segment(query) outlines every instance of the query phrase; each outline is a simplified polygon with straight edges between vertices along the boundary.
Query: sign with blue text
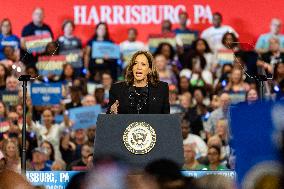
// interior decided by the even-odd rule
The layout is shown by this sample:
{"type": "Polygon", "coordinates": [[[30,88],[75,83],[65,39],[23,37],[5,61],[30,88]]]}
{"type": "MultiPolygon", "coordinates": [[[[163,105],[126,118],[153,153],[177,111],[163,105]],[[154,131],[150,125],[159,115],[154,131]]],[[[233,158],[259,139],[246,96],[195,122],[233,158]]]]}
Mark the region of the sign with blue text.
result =
{"type": "Polygon", "coordinates": [[[119,46],[113,43],[109,42],[93,42],[92,45],[92,58],[103,58],[107,57],[113,59],[119,59],[120,57],[120,50],[119,46]]]}
{"type": "Polygon", "coordinates": [[[96,125],[98,115],[102,112],[102,109],[100,105],[97,105],[93,106],[87,106],[75,108],[70,109],[69,112],[69,116],[70,120],[72,120],[74,124],[72,128],[75,129],[88,128],[92,126],[96,125]]]}
{"type": "Polygon", "coordinates": [[[60,83],[33,83],[31,86],[31,93],[32,104],[36,106],[41,106],[50,105],[59,104],[62,97],[62,84],[60,83]]]}

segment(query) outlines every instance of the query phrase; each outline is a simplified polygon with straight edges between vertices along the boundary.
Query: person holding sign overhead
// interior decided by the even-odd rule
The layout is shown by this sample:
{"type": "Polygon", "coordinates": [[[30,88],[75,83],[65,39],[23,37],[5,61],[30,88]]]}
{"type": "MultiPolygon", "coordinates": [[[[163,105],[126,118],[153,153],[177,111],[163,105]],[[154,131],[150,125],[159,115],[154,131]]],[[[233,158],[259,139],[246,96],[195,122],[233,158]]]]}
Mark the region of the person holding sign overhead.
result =
{"type": "Polygon", "coordinates": [[[99,22],[96,27],[94,36],[88,41],[87,46],[85,50],[84,61],[85,68],[87,68],[89,72],[88,71],[88,76],[91,81],[101,81],[102,73],[107,72],[105,71],[110,71],[113,79],[116,80],[117,78],[117,66],[116,59],[120,58],[119,47],[120,46],[115,45],[111,39],[110,40],[107,24],[103,22],[99,22]],[[117,57],[113,56],[117,54],[118,55],[117,57]]]}
{"type": "Polygon", "coordinates": [[[169,98],[169,91],[168,84],[159,80],[159,77],[155,65],[153,61],[153,56],[147,51],[137,51],[132,57],[127,68],[125,77],[125,81],[113,84],[110,90],[109,95],[109,100],[108,109],[107,113],[114,114],[166,114],[170,113],[169,98]]]}

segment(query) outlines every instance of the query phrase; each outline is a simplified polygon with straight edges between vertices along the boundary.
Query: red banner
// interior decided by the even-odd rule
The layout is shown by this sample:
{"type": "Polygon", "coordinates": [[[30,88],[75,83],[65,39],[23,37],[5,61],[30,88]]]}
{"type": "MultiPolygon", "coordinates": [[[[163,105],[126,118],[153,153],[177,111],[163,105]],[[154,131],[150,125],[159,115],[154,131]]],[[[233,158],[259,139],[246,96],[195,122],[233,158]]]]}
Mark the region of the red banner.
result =
{"type": "Polygon", "coordinates": [[[170,0],[158,1],[153,0],[141,1],[132,1],[128,0],[122,1],[115,1],[107,0],[103,1],[95,0],[90,1],[86,0],[64,0],[60,1],[56,0],[24,0],[26,1],[11,0],[7,1],[1,0],[1,8],[0,6],[1,15],[0,19],[7,17],[11,19],[13,26],[13,33],[20,35],[22,28],[31,21],[32,12],[35,7],[42,7],[45,11],[45,23],[50,25],[56,38],[62,33],[61,26],[64,19],[73,19],[76,24],[75,34],[81,38],[84,43],[94,34],[95,25],[100,21],[105,21],[109,23],[109,27],[112,39],[117,42],[125,40],[127,36],[127,29],[130,27],[137,27],[139,34],[139,40],[146,41],[149,33],[159,33],[161,29],[160,23],[164,19],[169,19],[174,23],[173,28],[177,28],[178,18],[178,12],[186,10],[189,16],[188,25],[191,28],[196,29],[201,31],[210,25],[212,14],[217,11],[223,14],[223,23],[232,26],[239,33],[241,42],[254,43],[260,34],[268,32],[271,19],[275,17],[284,20],[284,11],[282,11],[283,1],[279,0],[270,1],[264,0],[250,0],[226,1],[206,0],[174,1],[170,0]]]}

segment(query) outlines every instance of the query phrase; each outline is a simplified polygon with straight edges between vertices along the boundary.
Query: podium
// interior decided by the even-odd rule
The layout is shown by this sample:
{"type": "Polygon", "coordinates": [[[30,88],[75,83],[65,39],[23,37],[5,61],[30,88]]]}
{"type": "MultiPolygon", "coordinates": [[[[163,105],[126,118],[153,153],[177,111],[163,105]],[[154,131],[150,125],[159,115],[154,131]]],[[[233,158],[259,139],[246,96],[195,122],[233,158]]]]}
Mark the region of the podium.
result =
{"type": "Polygon", "coordinates": [[[144,168],[148,163],[161,158],[175,161],[178,165],[182,166],[184,162],[183,147],[183,143],[179,116],[170,114],[119,114],[115,115],[111,114],[102,114],[98,116],[96,134],[95,140],[94,159],[107,155],[118,157],[125,161],[135,168],[144,168]]]}

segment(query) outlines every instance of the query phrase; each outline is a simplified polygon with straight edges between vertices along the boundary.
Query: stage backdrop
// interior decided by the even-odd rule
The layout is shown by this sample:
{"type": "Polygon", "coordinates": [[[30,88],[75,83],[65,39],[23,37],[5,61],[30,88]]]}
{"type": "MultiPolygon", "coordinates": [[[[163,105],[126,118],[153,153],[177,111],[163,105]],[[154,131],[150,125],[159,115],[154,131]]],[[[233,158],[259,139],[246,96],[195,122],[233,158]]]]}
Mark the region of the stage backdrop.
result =
{"type": "Polygon", "coordinates": [[[210,25],[212,13],[217,11],[223,14],[224,19],[224,23],[234,27],[240,35],[241,42],[255,43],[258,36],[262,33],[269,31],[269,25],[271,18],[276,17],[284,20],[284,11],[282,11],[283,0],[276,0],[272,1],[262,0],[236,0],[232,1],[210,0],[190,0],[186,1],[176,0],[162,0],[164,1],[148,0],[141,1],[119,0],[115,1],[111,0],[105,0],[103,1],[97,0],[27,0],[23,1],[13,0],[0,0],[1,4],[0,9],[0,19],[7,17],[11,19],[14,33],[20,35],[22,29],[24,25],[31,21],[31,15],[34,8],[38,6],[44,8],[45,12],[45,22],[51,26],[56,37],[62,33],[61,26],[64,19],[73,19],[77,25],[75,34],[82,38],[84,43],[93,35],[95,26],[100,21],[105,21],[109,23],[111,36],[115,42],[120,42],[127,37],[126,32],[128,28],[134,26],[139,30],[139,40],[146,41],[149,33],[160,33],[160,24],[163,19],[170,19],[174,24],[174,29],[178,21],[178,13],[183,10],[187,11],[189,15],[189,27],[195,29],[202,30],[210,25]]]}

